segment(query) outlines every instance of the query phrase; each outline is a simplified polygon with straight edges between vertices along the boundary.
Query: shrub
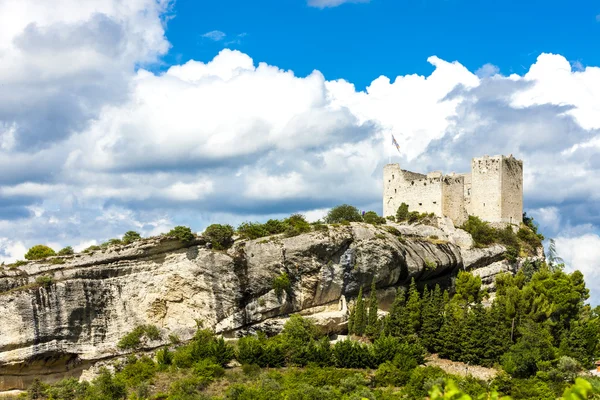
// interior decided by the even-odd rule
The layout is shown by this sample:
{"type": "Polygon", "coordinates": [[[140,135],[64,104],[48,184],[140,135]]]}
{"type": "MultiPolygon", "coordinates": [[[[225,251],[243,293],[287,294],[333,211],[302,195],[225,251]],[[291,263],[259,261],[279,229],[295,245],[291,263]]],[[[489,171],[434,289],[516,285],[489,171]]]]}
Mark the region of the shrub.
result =
{"type": "Polygon", "coordinates": [[[327,232],[329,229],[330,228],[326,225],[321,223],[316,223],[312,224],[313,231],[327,232]]]}
{"type": "Polygon", "coordinates": [[[409,380],[410,376],[410,372],[402,370],[395,365],[391,361],[387,361],[379,366],[375,374],[374,381],[377,386],[403,386],[409,380]]]}
{"type": "Polygon", "coordinates": [[[162,368],[172,364],[173,360],[173,354],[166,346],[165,348],[159,349],[156,354],[156,360],[158,365],[162,368]]]}
{"type": "Polygon", "coordinates": [[[156,326],[152,325],[139,325],[126,335],[118,342],[117,347],[122,350],[139,348],[142,344],[142,339],[157,340],[161,338],[160,332],[156,326]]]}
{"type": "Polygon", "coordinates": [[[303,233],[310,232],[311,230],[311,226],[306,220],[304,216],[300,214],[294,214],[283,221],[286,225],[286,229],[285,233],[287,237],[297,236],[303,233]]]}
{"type": "Polygon", "coordinates": [[[124,244],[124,243],[121,239],[117,239],[113,238],[114,239],[110,239],[106,242],[100,245],[100,248],[105,249],[111,246],[120,245],[124,244]]]}
{"type": "Polygon", "coordinates": [[[139,358],[132,356],[126,362],[120,371],[115,376],[120,379],[122,379],[128,387],[135,387],[146,381],[150,380],[155,374],[157,369],[155,362],[147,356],[143,356],[139,358]]]}
{"type": "Polygon", "coordinates": [[[188,377],[176,381],[171,384],[170,391],[169,399],[194,399],[198,398],[196,395],[210,384],[211,380],[206,378],[198,377],[188,377]]]}
{"type": "Polygon", "coordinates": [[[475,216],[469,216],[465,224],[460,228],[470,233],[476,246],[480,247],[493,244],[496,239],[496,233],[495,229],[491,227],[488,223],[475,216]]]}
{"type": "Polygon", "coordinates": [[[437,263],[434,261],[430,260],[426,258],[424,261],[426,271],[427,270],[435,270],[437,267],[437,263]]]}
{"type": "Polygon", "coordinates": [[[356,207],[347,204],[343,204],[332,208],[328,213],[324,220],[328,223],[341,223],[345,221],[348,222],[357,222],[362,221],[362,217],[359,211],[356,207]]]}
{"type": "Polygon", "coordinates": [[[526,244],[531,247],[531,250],[541,247],[542,245],[543,236],[536,233],[529,228],[523,225],[517,232],[517,237],[526,244]]]}
{"type": "Polygon", "coordinates": [[[237,233],[243,238],[250,239],[257,239],[269,235],[269,232],[263,224],[257,223],[247,222],[243,222],[245,223],[240,224],[237,229],[237,233]]]}
{"type": "Polygon", "coordinates": [[[284,292],[288,292],[291,288],[291,282],[287,273],[285,272],[284,272],[273,280],[272,286],[274,290],[277,297],[282,297],[281,296],[284,292]]]}
{"type": "Polygon", "coordinates": [[[405,221],[408,219],[409,215],[409,208],[407,204],[406,203],[402,203],[399,207],[396,214],[396,218],[397,222],[405,221]]]}
{"type": "Polygon", "coordinates": [[[100,400],[119,399],[125,399],[127,394],[126,385],[122,380],[112,376],[112,375],[106,368],[102,368],[98,377],[92,381],[93,384],[90,391],[90,396],[85,396],[88,398],[100,400]]]}
{"type": "Polygon", "coordinates": [[[137,232],[133,231],[128,231],[123,235],[122,242],[124,244],[129,244],[142,239],[141,235],[137,232]]]}
{"type": "Polygon", "coordinates": [[[44,245],[37,245],[32,247],[31,247],[25,255],[25,259],[30,260],[37,260],[42,259],[56,255],[55,251],[49,247],[44,245]]]}
{"type": "MultiPolygon", "coordinates": [[[[171,238],[176,239],[183,242],[190,242],[194,240],[195,236],[189,227],[181,226],[176,226],[167,233],[167,236],[171,238]]],[[[230,228],[231,232],[230,238],[233,234],[233,229],[230,225],[225,225],[230,228]]]]}
{"type": "Polygon", "coordinates": [[[83,250],[83,253],[90,253],[94,251],[102,250],[102,248],[100,246],[96,245],[92,245],[87,248],[83,250]]]}
{"type": "Polygon", "coordinates": [[[67,246],[59,251],[57,254],[57,255],[62,256],[74,255],[74,251],[72,247],[71,246],[67,246]]]}
{"type": "Polygon", "coordinates": [[[234,228],[230,225],[213,224],[208,226],[202,235],[212,244],[213,249],[222,250],[229,248],[233,243],[234,228]]]}
{"type": "Polygon", "coordinates": [[[374,361],[368,345],[364,345],[359,342],[347,339],[336,343],[333,347],[333,354],[335,366],[339,368],[369,368],[374,366],[374,361]]]}
{"type": "Polygon", "coordinates": [[[264,224],[264,228],[270,235],[283,233],[286,231],[287,227],[285,222],[275,219],[270,219],[264,224]]]}
{"type": "Polygon", "coordinates": [[[9,270],[10,269],[14,269],[21,266],[26,265],[29,263],[27,262],[22,260],[18,260],[13,263],[8,265],[9,270]]]}
{"type": "Polygon", "coordinates": [[[402,235],[400,231],[394,227],[390,226],[387,226],[383,228],[390,233],[398,237],[401,237],[402,235]]]}
{"type": "Polygon", "coordinates": [[[413,211],[408,214],[408,218],[407,219],[410,224],[418,222],[421,218],[421,214],[420,213],[416,211],[413,211]]]}
{"type": "Polygon", "coordinates": [[[363,218],[364,222],[376,225],[386,224],[387,220],[384,218],[379,216],[376,212],[372,211],[369,211],[364,214],[363,218]]]}
{"type": "Polygon", "coordinates": [[[47,275],[43,275],[36,278],[36,284],[40,286],[41,287],[47,288],[51,286],[54,282],[54,280],[52,276],[47,275]]]}

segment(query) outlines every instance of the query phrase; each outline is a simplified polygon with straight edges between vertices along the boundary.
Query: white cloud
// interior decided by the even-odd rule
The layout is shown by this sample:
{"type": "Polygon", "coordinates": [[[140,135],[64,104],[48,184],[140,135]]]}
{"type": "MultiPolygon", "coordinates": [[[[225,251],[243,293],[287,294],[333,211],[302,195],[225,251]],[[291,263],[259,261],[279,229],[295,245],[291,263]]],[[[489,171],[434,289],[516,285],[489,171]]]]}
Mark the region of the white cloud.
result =
{"type": "Polygon", "coordinates": [[[323,8],[336,7],[346,3],[368,3],[372,0],[308,0],[308,5],[312,7],[315,7],[323,9],[323,8]]]}
{"type": "Polygon", "coordinates": [[[217,30],[213,30],[202,35],[202,37],[215,41],[221,41],[227,36],[224,32],[217,30]]]}
{"type": "Polygon", "coordinates": [[[475,73],[478,77],[483,78],[488,78],[493,76],[499,74],[500,71],[498,67],[492,64],[488,63],[487,63],[478,69],[475,73]]]}
{"type": "Polygon", "coordinates": [[[22,260],[24,255],[27,251],[27,249],[22,242],[18,241],[14,241],[4,238],[0,238],[0,263],[4,263],[8,264],[16,261],[20,259],[22,260]]]}
{"type": "Polygon", "coordinates": [[[596,234],[587,234],[582,236],[570,237],[556,237],[556,244],[557,253],[563,258],[567,266],[567,272],[571,272],[575,270],[579,270],[584,274],[587,286],[591,291],[591,297],[590,301],[595,305],[600,304],[600,237],[596,234]]]}

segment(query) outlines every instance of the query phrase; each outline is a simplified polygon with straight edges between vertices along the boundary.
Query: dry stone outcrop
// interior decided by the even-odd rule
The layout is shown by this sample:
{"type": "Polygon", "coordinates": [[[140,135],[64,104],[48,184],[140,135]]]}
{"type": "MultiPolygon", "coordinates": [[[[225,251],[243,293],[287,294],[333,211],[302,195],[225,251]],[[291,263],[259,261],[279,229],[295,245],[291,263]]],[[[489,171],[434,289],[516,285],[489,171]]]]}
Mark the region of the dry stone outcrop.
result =
{"type": "Polygon", "coordinates": [[[209,249],[202,237],[188,244],[164,237],[148,239],[125,246],[116,246],[89,254],[54,258],[21,266],[18,270],[0,270],[0,390],[24,388],[37,375],[49,381],[71,375],[76,376],[94,362],[123,354],[116,346],[120,338],[140,324],[154,324],[160,329],[165,340],[151,343],[147,347],[156,347],[165,343],[169,334],[175,334],[184,340],[191,338],[200,320],[228,338],[258,330],[278,332],[288,314],[297,313],[313,317],[325,331],[343,333],[347,319],[348,304],[363,285],[366,289],[375,280],[382,309],[389,307],[398,286],[407,285],[413,277],[421,284],[451,281],[459,269],[482,270],[502,260],[503,248],[470,249],[463,231],[421,226],[405,227],[393,224],[386,226],[352,223],[291,237],[277,236],[248,241],[238,240],[227,252],[209,249]],[[273,288],[273,281],[283,273],[289,277],[290,287],[279,294],[273,288]],[[43,286],[38,283],[41,276],[52,276],[52,282],[43,286]],[[400,237],[390,226],[405,232],[400,237]]]}

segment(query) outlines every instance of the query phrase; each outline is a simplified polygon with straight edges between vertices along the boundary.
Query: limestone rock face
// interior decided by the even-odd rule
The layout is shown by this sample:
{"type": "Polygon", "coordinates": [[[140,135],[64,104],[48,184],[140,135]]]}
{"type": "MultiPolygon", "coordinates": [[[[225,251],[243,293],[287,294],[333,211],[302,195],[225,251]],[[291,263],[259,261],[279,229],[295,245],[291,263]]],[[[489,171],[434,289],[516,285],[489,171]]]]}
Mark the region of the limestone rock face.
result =
{"type": "Polygon", "coordinates": [[[48,381],[79,373],[93,362],[123,354],[116,346],[120,338],[140,324],[153,324],[160,328],[165,340],[151,343],[151,347],[164,344],[169,334],[177,334],[183,340],[191,338],[200,320],[228,338],[258,330],[278,332],[290,313],[312,316],[325,331],[343,334],[347,320],[347,301],[355,296],[362,285],[367,290],[374,279],[383,311],[390,305],[398,286],[407,285],[413,277],[421,284],[448,281],[462,268],[485,271],[481,275],[492,280],[494,272],[486,269],[501,261],[504,250],[501,246],[485,249],[470,249],[463,231],[421,226],[404,227],[394,224],[389,225],[405,233],[401,237],[392,229],[359,223],[351,223],[293,237],[276,236],[248,241],[238,241],[227,252],[210,250],[201,238],[186,244],[163,236],[88,254],[81,254],[28,264],[16,270],[0,270],[0,390],[24,388],[42,370],[48,381]],[[285,273],[289,277],[290,287],[278,295],[273,288],[273,280],[285,273]],[[53,282],[44,286],[35,282],[40,276],[52,276],[53,282]]]}

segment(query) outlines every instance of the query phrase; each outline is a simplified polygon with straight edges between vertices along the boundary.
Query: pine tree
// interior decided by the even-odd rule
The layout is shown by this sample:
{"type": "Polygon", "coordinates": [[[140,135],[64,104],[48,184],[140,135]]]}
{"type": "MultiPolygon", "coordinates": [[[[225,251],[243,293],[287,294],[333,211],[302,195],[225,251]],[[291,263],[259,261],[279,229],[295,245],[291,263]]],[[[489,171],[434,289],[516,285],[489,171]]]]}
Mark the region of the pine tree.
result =
{"type": "Polygon", "coordinates": [[[462,352],[463,328],[465,317],[463,308],[459,306],[458,302],[451,301],[445,306],[444,318],[444,322],[440,330],[439,337],[444,339],[439,341],[439,353],[440,357],[456,361],[460,359],[462,352]]]}
{"type": "Polygon", "coordinates": [[[376,292],[376,288],[375,279],[372,280],[369,302],[368,321],[365,333],[371,338],[374,338],[379,332],[379,324],[377,312],[378,310],[378,306],[376,292]]]}
{"type": "Polygon", "coordinates": [[[385,334],[396,337],[403,337],[409,333],[409,324],[408,315],[406,307],[406,294],[404,288],[399,288],[397,291],[396,296],[391,308],[390,312],[386,318],[385,334]]]}
{"type": "Polygon", "coordinates": [[[438,323],[437,313],[439,313],[434,302],[434,292],[429,292],[427,286],[425,286],[421,303],[421,318],[422,316],[421,328],[419,336],[423,345],[430,351],[435,351],[435,346],[437,334],[442,325],[438,323]]]}
{"type": "Polygon", "coordinates": [[[443,339],[440,335],[440,331],[444,322],[444,315],[445,307],[447,303],[448,293],[447,291],[442,292],[439,284],[437,284],[432,294],[432,307],[435,311],[434,316],[434,322],[432,322],[433,328],[431,329],[435,332],[432,338],[433,351],[439,351],[440,346],[443,339]]]}
{"type": "Polygon", "coordinates": [[[416,284],[414,276],[409,287],[408,298],[406,306],[408,313],[411,332],[409,333],[417,333],[420,327],[421,317],[420,312],[421,310],[419,293],[417,289],[416,284]]]}
{"type": "Polygon", "coordinates": [[[355,310],[353,326],[353,330],[356,335],[362,335],[364,334],[367,322],[367,318],[363,296],[363,289],[361,285],[355,306],[355,310]]]}

